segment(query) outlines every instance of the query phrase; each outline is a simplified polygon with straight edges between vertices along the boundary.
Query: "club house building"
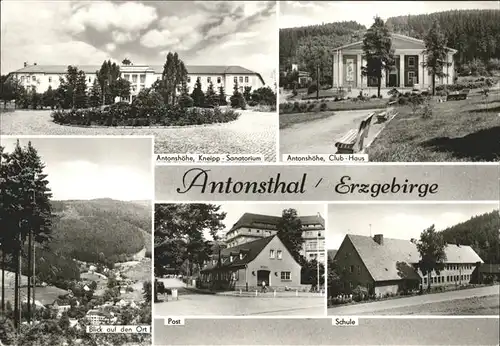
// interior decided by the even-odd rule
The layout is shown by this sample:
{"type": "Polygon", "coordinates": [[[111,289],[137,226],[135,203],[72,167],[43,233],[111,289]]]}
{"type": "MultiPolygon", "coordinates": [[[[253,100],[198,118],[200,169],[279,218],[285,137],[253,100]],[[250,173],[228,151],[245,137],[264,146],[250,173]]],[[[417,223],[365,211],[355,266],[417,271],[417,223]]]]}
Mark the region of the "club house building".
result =
{"type": "MultiPolygon", "coordinates": [[[[263,87],[265,84],[263,79],[259,73],[252,71],[240,66],[196,66],[185,66],[188,72],[187,81],[190,92],[194,89],[195,84],[198,78],[201,83],[202,89],[205,93],[211,81],[217,94],[221,85],[224,89],[226,96],[232,95],[234,86],[237,82],[241,93],[247,85],[254,90],[263,87]]],[[[60,83],[60,78],[65,76],[68,66],[64,65],[37,65],[39,64],[28,65],[26,62],[22,68],[9,74],[18,79],[25,88],[34,88],[39,93],[43,93],[50,87],[57,89],[60,83]]],[[[130,101],[138,94],[140,90],[151,87],[154,82],[162,78],[163,69],[163,65],[120,65],[121,78],[123,78],[131,83],[131,96],[130,101]]],[[[88,90],[92,86],[96,77],[96,72],[100,70],[101,65],[74,65],[80,70],[85,71],[88,90]]]]}
{"type": "MultiPolygon", "coordinates": [[[[392,33],[392,47],[394,50],[395,63],[389,70],[382,73],[381,88],[411,88],[426,89],[432,86],[432,78],[428,71],[424,66],[427,56],[424,52],[425,48],[424,41],[406,36],[392,33]]],[[[377,77],[362,76],[362,66],[366,65],[362,50],[363,42],[360,41],[339,47],[333,50],[333,86],[354,89],[359,89],[373,87],[377,87],[377,77]]],[[[436,85],[443,84],[453,84],[455,77],[455,65],[453,57],[457,50],[446,47],[448,51],[446,59],[451,65],[442,67],[446,76],[441,78],[436,78],[436,85]]]]}
{"type": "MultiPolygon", "coordinates": [[[[388,294],[395,294],[404,289],[418,289],[421,284],[424,289],[428,286],[428,277],[423,275],[418,266],[420,255],[414,240],[407,240],[384,238],[382,234],[378,234],[373,237],[349,234],[345,237],[334,258],[341,277],[344,293],[348,293],[358,286],[365,287],[370,294],[381,296],[388,294]]],[[[438,274],[433,271],[430,277],[431,287],[468,284],[472,280],[474,269],[483,261],[470,246],[448,244],[445,249],[447,259],[443,270],[438,274]]]]}

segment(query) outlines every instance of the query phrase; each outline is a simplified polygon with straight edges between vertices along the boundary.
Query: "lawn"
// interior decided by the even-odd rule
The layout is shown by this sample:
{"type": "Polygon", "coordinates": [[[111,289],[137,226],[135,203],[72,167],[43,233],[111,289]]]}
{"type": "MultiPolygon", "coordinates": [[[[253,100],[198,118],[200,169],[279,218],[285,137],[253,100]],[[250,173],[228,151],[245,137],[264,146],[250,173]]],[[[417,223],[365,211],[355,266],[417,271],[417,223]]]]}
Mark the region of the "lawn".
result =
{"type": "Polygon", "coordinates": [[[500,308],[498,295],[476,297],[424,304],[416,306],[397,308],[377,311],[377,314],[386,315],[384,314],[407,315],[423,315],[427,314],[434,315],[480,315],[485,316],[489,315],[494,316],[498,316],[500,312],[500,308]]]}
{"type": "Polygon", "coordinates": [[[301,112],[293,113],[282,113],[281,110],[282,106],[280,105],[279,126],[280,130],[289,127],[295,124],[309,122],[330,117],[335,115],[334,111],[361,110],[365,109],[368,110],[386,108],[388,100],[386,99],[369,99],[366,101],[355,101],[351,100],[337,101],[329,100],[331,101],[316,101],[305,104],[309,105],[314,104],[314,109],[311,111],[300,113],[301,112]],[[326,111],[320,111],[320,107],[324,102],[326,105],[326,111]]]}
{"type": "Polygon", "coordinates": [[[414,115],[410,107],[406,106],[398,108],[399,115],[390,122],[367,150],[370,161],[393,162],[434,162],[457,161],[477,162],[482,161],[495,161],[500,159],[500,92],[491,92],[487,101],[479,93],[472,93],[467,100],[433,103],[433,115],[425,120],[420,114],[414,115]]]}

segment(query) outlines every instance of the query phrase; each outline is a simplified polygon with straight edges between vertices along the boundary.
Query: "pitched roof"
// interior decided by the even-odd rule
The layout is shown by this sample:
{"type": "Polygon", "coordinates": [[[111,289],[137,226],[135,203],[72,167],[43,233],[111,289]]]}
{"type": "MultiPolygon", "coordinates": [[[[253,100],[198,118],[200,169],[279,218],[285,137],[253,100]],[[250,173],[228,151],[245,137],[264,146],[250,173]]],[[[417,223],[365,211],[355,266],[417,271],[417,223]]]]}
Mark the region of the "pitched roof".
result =
{"type": "MultiPolygon", "coordinates": [[[[232,227],[230,231],[236,229],[243,227],[255,227],[257,223],[259,228],[270,229],[274,230],[281,219],[281,216],[275,216],[259,214],[248,213],[244,213],[236,223],[232,227]]],[[[301,221],[302,225],[321,224],[324,228],[324,219],[319,215],[312,215],[308,216],[298,216],[301,221]]]]}
{"type": "MultiPolygon", "coordinates": [[[[425,49],[425,44],[423,40],[418,39],[411,37],[395,33],[391,33],[392,41],[392,47],[395,49],[425,49]]],[[[362,49],[363,41],[358,41],[352,43],[341,46],[334,49],[334,51],[342,49],[362,49]]],[[[449,47],[445,47],[454,53],[458,52],[454,49],[449,47]]]]}
{"type": "MultiPolygon", "coordinates": [[[[346,236],[352,243],[362,260],[370,274],[375,281],[379,281],[398,280],[404,277],[414,277],[414,274],[410,267],[418,263],[420,259],[420,255],[415,244],[408,240],[384,238],[382,246],[376,242],[370,236],[364,236],[348,234],[346,236]]],[[[445,251],[448,263],[472,263],[483,262],[474,250],[469,246],[461,246],[448,244],[445,251]]]]}
{"type": "MultiPolygon", "coordinates": [[[[245,243],[229,248],[221,250],[221,258],[224,259],[228,258],[231,254],[235,255],[233,261],[234,262],[223,261],[221,268],[237,267],[241,267],[251,262],[258,256],[274,237],[278,237],[276,235],[268,237],[262,238],[257,240],[245,243]],[[241,260],[237,254],[241,252],[245,254],[241,260]]],[[[202,271],[208,271],[214,269],[218,267],[217,265],[209,264],[202,269],[202,271]]]]}
{"type": "Polygon", "coordinates": [[[334,259],[338,251],[339,250],[335,250],[331,249],[333,250],[327,250],[327,254],[329,259],[332,260],[334,259]]]}
{"type": "MultiPolygon", "coordinates": [[[[254,74],[258,75],[262,82],[264,82],[260,74],[240,66],[212,65],[187,65],[186,68],[189,74],[213,74],[217,75],[232,74],[254,74]]],[[[14,73],[35,73],[58,74],[65,74],[69,65],[37,65],[39,64],[27,66],[13,72],[14,73]]],[[[119,68],[126,70],[152,71],[157,74],[161,74],[163,71],[163,65],[123,65],[119,68]]],[[[71,65],[78,67],[78,69],[82,70],[86,73],[94,73],[100,69],[101,65],[71,65]]]]}

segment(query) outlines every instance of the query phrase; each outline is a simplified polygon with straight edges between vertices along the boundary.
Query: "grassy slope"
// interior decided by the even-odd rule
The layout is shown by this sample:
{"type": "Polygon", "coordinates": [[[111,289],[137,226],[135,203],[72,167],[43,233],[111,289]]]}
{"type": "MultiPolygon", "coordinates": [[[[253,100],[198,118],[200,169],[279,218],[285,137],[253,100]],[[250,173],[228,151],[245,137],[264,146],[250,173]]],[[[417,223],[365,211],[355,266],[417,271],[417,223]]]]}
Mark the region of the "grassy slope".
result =
{"type": "Polygon", "coordinates": [[[407,162],[477,161],[492,161],[500,159],[500,92],[491,93],[486,102],[480,94],[472,92],[467,100],[434,103],[433,114],[430,119],[424,119],[419,115],[413,115],[409,106],[398,108],[399,115],[389,123],[367,151],[369,155],[370,161],[407,162]]]}

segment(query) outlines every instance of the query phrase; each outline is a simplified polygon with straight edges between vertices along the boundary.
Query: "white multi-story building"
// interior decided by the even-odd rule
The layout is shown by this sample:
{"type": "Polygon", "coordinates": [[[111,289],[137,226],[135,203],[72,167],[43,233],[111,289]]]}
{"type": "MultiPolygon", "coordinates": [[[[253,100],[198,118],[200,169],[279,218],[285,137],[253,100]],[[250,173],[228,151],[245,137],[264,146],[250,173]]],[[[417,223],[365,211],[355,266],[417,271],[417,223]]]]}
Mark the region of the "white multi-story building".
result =
{"type": "MultiPolygon", "coordinates": [[[[280,220],[279,216],[262,215],[258,214],[245,213],[233,226],[226,234],[226,243],[228,247],[233,247],[262,238],[271,236],[277,234],[277,226],[280,220]]],[[[325,257],[325,226],[324,219],[319,215],[300,216],[302,228],[302,237],[304,240],[300,254],[308,260],[319,258],[319,261],[324,261],[325,257]]]]}
{"type": "MultiPolygon", "coordinates": [[[[259,73],[247,69],[240,66],[210,66],[186,66],[188,73],[187,83],[190,93],[193,89],[198,78],[201,83],[202,89],[205,93],[211,81],[215,92],[219,94],[219,88],[223,86],[226,96],[232,95],[235,83],[237,82],[241,93],[248,85],[254,90],[264,86],[265,82],[259,73]]],[[[9,74],[19,79],[22,85],[26,88],[35,88],[37,92],[43,93],[50,87],[55,90],[60,84],[60,78],[65,76],[68,66],[64,65],[39,65],[35,63],[24,67],[9,74]]],[[[163,69],[163,65],[120,65],[121,77],[127,80],[131,83],[131,100],[142,89],[151,87],[154,82],[162,78],[163,69]]],[[[74,65],[80,70],[85,71],[88,89],[92,86],[96,77],[96,72],[100,69],[100,65],[74,65]]]]}

